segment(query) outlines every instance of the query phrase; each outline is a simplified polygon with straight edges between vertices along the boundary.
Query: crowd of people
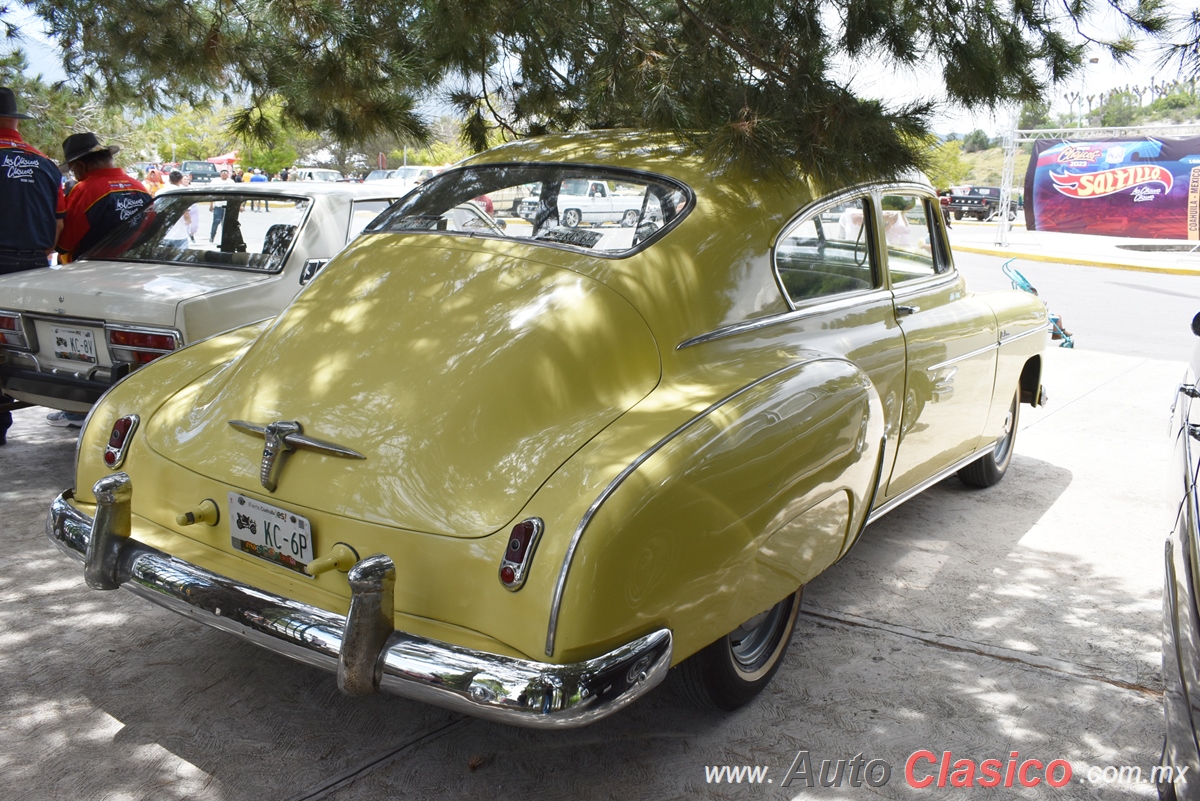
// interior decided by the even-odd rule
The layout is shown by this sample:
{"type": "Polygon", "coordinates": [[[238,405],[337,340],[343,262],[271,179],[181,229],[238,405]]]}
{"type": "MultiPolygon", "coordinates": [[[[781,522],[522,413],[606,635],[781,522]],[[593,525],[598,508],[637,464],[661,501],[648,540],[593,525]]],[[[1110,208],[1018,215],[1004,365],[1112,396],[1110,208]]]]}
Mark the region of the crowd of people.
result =
{"type": "MultiPolygon", "coordinates": [[[[152,196],[157,194],[160,190],[172,188],[177,185],[190,186],[192,175],[178,170],[179,165],[167,164],[150,164],[145,171],[144,176],[141,180],[152,196]],[[181,184],[170,180],[174,173],[179,173],[181,184]]],[[[222,166],[219,173],[220,178],[213,182],[254,183],[272,181],[288,181],[290,171],[286,166],[273,176],[258,168],[253,168],[248,172],[241,168],[234,169],[228,166],[222,166]]]]}
{"type": "MultiPolygon", "coordinates": [[[[152,164],[142,181],[116,166],[114,159],[120,147],[102,143],[94,132],[73,133],[63,141],[62,165],[24,141],[19,131],[20,122],[34,117],[18,110],[17,95],[9,88],[0,86],[0,219],[7,221],[0,229],[0,275],[49,266],[55,254],[60,264],[69,262],[119,225],[144,211],[161,189],[188,186],[191,177],[177,169],[166,170],[152,164]]],[[[217,182],[261,182],[271,180],[262,170],[252,169],[249,173],[224,167],[217,182]]],[[[51,413],[46,420],[56,426],[79,426],[85,415],[59,411],[51,413]]],[[[11,424],[11,412],[0,408],[0,446],[5,443],[5,433],[11,424]]],[[[211,236],[215,238],[224,208],[214,208],[211,236]]],[[[274,179],[287,181],[290,173],[285,167],[274,179]]],[[[187,220],[190,234],[195,235],[198,221],[187,220]]]]}

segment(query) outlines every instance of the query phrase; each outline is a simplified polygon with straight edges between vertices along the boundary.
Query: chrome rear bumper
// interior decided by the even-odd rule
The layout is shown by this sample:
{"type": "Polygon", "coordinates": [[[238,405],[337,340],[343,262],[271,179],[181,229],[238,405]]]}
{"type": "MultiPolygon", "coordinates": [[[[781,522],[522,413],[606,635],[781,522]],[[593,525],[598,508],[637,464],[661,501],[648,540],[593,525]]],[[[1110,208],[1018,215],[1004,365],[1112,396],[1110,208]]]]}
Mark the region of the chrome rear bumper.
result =
{"type": "Polygon", "coordinates": [[[121,587],[175,612],[211,626],[244,637],[265,648],[316,667],[337,672],[339,688],[355,696],[379,690],[509,724],[541,728],[567,728],[585,725],[608,715],[637,699],[663,680],[670,666],[673,639],[669,630],[661,629],[594,659],[566,665],[543,663],[473,650],[393,630],[392,599],[395,565],[382,554],[362,560],[347,574],[352,590],[350,613],[345,617],[242,584],[130,539],[132,486],[125,473],[117,473],[96,484],[97,510],[95,520],[71,506],[72,490],[64,492],[50,505],[46,534],[63,552],[85,562],[87,584],[100,590],[121,587]]]}

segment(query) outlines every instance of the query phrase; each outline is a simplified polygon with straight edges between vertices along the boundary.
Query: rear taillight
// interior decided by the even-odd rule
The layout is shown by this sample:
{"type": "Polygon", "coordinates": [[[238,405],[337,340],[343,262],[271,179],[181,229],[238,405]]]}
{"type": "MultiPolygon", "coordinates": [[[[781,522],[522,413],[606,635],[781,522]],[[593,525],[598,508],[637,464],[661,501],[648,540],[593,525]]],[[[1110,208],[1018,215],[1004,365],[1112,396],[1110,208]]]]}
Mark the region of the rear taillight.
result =
{"type": "Polygon", "coordinates": [[[138,415],[128,415],[115,420],[104,452],[103,459],[106,466],[112,469],[120,467],[123,462],[127,447],[138,426],[139,420],[138,415]]]}
{"type": "Polygon", "coordinates": [[[510,591],[519,590],[525,582],[533,554],[544,527],[543,521],[538,518],[530,518],[514,526],[509,536],[499,570],[499,577],[503,586],[510,591]]]}
{"type": "Polygon", "coordinates": [[[107,332],[110,355],[113,362],[126,362],[140,365],[148,363],[177,349],[180,343],[178,335],[172,331],[157,332],[150,330],[144,330],[108,327],[107,332]]]}
{"type": "Polygon", "coordinates": [[[0,313],[0,344],[24,350],[28,350],[28,341],[26,337],[20,316],[12,313],[0,313]]]}

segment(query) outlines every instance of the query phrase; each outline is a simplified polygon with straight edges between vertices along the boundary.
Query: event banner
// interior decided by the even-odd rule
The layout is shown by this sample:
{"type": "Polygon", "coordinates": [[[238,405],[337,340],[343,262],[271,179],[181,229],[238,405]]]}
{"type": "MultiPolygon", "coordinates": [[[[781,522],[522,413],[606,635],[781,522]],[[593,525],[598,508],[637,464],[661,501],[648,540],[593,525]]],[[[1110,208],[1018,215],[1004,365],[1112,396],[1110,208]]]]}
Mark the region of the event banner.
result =
{"type": "Polygon", "coordinates": [[[1032,230],[1160,239],[1200,239],[1200,137],[1173,139],[1147,137],[1091,141],[1037,140],[1025,179],[1025,213],[1028,230],[1032,230]]]}

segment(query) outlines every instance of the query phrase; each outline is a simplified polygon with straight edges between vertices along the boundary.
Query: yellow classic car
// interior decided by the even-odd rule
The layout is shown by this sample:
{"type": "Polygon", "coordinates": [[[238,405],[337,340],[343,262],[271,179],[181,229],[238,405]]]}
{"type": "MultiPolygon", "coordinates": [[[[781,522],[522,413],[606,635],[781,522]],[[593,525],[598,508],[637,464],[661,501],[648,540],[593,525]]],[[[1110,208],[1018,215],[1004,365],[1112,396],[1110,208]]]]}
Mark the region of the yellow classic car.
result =
{"type": "Polygon", "coordinates": [[[804,585],[846,554],[870,522],[947,475],[982,488],[1001,479],[1012,458],[1019,404],[1041,404],[1047,309],[1026,292],[970,293],[956,271],[935,192],[920,176],[819,195],[805,185],[729,170],[716,175],[695,148],[667,135],[608,132],[545,137],[506,144],[438,175],[385,211],[274,319],[215,336],[148,365],[113,387],[93,408],[80,437],[76,483],[51,506],[47,534],[82,562],[89,586],[119,588],[303,662],[337,672],[339,687],[351,695],[384,691],[523,726],[562,727],[586,724],[631,703],[674,671],[688,694],[721,709],[744,705],[771,680],[788,646],[804,585]],[[583,179],[637,193],[638,220],[591,224],[558,220],[558,193],[583,179]],[[539,198],[533,215],[518,214],[530,194],[539,198]]]}

